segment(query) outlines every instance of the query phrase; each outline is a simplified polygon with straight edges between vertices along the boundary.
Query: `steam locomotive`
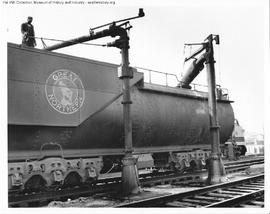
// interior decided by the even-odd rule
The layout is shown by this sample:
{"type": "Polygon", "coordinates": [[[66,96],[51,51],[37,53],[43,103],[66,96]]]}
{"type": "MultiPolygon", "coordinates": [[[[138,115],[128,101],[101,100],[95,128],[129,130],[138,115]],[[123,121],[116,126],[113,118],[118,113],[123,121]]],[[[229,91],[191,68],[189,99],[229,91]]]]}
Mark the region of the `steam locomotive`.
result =
{"type": "MultiPolygon", "coordinates": [[[[118,65],[32,48],[24,47],[8,42],[8,166],[9,190],[16,189],[24,190],[47,187],[54,185],[68,186],[95,181],[108,173],[121,170],[121,159],[124,154],[124,142],[122,104],[122,85],[117,76],[118,65]]],[[[133,154],[137,159],[137,168],[142,169],[148,168],[155,169],[171,169],[182,171],[190,167],[203,168],[210,153],[210,137],[207,93],[187,88],[163,86],[144,82],[144,74],[134,68],[133,77],[130,81],[132,103],[131,108],[133,148],[133,154]]],[[[218,120],[220,127],[220,143],[224,144],[230,137],[234,126],[234,115],[230,100],[221,94],[217,99],[218,120]]]]}

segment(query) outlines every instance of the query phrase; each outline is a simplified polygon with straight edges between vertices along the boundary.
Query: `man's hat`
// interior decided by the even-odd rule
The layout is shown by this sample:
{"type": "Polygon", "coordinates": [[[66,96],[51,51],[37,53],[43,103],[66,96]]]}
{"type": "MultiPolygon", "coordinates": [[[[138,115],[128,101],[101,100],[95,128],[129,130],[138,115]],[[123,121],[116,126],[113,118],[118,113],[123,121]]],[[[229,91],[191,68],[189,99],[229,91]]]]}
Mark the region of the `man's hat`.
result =
{"type": "Polygon", "coordinates": [[[30,16],[28,16],[27,19],[34,19],[30,16]]]}

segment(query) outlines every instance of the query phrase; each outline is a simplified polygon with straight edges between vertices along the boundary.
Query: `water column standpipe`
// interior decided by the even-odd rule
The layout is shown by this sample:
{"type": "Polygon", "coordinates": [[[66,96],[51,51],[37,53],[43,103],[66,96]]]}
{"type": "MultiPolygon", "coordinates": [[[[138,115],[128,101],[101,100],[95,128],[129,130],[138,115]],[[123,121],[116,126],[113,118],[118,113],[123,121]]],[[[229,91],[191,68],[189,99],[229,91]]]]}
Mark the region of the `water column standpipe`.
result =
{"type": "Polygon", "coordinates": [[[208,91],[208,99],[209,113],[210,131],[211,151],[208,168],[208,183],[215,184],[223,182],[226,174],[224,166],[221,159],[220,142],[220,127],[218,123],[217,112],[216,88],[215,68],[214,65],[215,62],[214,57],[213,41],[215,40],[217,45],[219,42],[219,36],[210,34],[207,38],[206,49],[206,63],[205,61],[207,73],[208,91]]]}

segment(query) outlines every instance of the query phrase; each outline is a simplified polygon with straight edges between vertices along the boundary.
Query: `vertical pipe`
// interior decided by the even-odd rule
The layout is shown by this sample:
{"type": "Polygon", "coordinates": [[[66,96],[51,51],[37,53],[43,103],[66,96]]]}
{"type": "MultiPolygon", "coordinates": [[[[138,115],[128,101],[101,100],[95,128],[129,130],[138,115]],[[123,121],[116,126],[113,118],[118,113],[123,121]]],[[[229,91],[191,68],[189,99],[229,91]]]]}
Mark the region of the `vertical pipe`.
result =
{"type": "Polygon", "coordinates": [[[212,63],[208,63],[207,66],[208,87],[208,94],[209,92],[208,98],[209,114],[210,126],[211,132],[210,130],[211,137],[212,153],[215,154],[219,154],[220,151],[219,146],[220,142],[219,135],[219,128],[217,118],[217,108],[216,103],[215,84],[215,76],[214,67],[212,63]]]}
{"type": "Polygon", "coordinates": [[[132,156],[133,147],[132,146],[132,131],[131,108],[132,103],[130,95],[130,78],[132,78],[131,72],[129,68],[129,55],[128,50],[129,46],[128,41],[128,37],[125,37],[121,48],[122,62],[122,77],[121,75],[122,80],[123,100],[122,102],[123,106],[124,133],[125,155],[122,160],[123,165],[122,172],[122,191],[123,195],[136,194],[140,192],[138,174],[136,164],[137,160],[132,156]]]}
{"type": "Polygon", "coordinates": [[[225,174],[225,170],[221,159],[220,144],[220,133],[217,116],[216,88],[215,71],[214,65],[215,61],[214,60],[214,54],[212,40],[213,42],[212,36],[210,36],[209,39],[209,46],[207,49],[207,55],[206,64],[207,70],[208,92],[208,99],[209,113],[210,129],[211,151],[208,172],[208,182],[212,184],[218,183],[222,182],[223,179],[225,174]]]}
{"type": "Polygon", "coordinates": [[[128,48],[125,47],[121,49],[122,61],[122,65],[123,73],[126,74],[122,78],[123,102],[122,100],[123,108],[123,112],[124,128],[124,132],[125,140],[124,138],[125,144],[125,152],[128,153],[132,153],[132,124],[130,112],[131,109],[130,106],[132,104],[130,94],[130,81],[131,75],[129,71],[129,57],[128,48]]]}

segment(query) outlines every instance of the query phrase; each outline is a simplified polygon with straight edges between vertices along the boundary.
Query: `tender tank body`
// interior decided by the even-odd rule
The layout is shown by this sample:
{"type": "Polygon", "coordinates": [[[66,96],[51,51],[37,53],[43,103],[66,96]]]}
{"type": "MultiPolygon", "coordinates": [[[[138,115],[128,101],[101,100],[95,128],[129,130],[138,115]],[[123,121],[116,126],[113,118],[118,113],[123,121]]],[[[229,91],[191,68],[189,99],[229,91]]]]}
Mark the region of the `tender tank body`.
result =
{"type": "MultiPolygon", "coordinates": [[[[53,142],[58,144],[66,157],[81,157],[119,154],[123,154],[124,149],[123,118],[121,83],[117,76],[117,65],[89,60],[57,53],[28,48],[24,48],[14,44],[8,44],[8,148],[10,161],[32,158],[39,158],[43,145],[53,142]]],[[[187,89],[161,86],[143,83],[143,74],[139,72],[134,72],[134,76],[131,82],[131,95],[132,103],[131,108],[133,131],[133,144],[135,153],[145,153],[180,150],[190,148],[210,148],[209,118],[207,93],[200,92],[187,89]]],[[[221,143],[225,143],[232,133],[234,122],[234,114],[229,100],[218,100],[218,119],[220,127],[221,143]]]]}

